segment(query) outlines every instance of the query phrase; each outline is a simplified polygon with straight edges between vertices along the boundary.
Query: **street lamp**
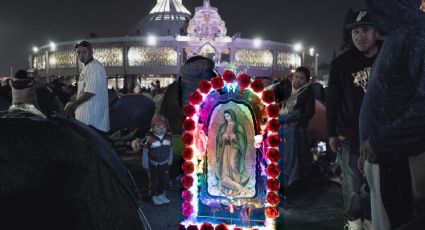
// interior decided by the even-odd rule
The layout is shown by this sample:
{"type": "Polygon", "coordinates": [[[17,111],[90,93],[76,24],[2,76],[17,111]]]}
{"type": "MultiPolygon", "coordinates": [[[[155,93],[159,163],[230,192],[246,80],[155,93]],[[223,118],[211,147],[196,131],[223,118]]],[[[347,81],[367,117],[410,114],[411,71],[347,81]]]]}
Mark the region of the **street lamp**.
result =
{"type": "Polygon", "coordinates": [[[254,49],[255,48],[259,48],[261,46],[262,42],[263,41],[259,38],[257,38],[253,40],[254,49]]]}
{"type": "Polygon", "coordinates": [[[33,48],[32,48],[34,53],[37,53],[39,49],[37,48],[39,47],[33,46],[33,48]]]}
{"type": "Polygon", "coordinates": [[[315,49],[312,47],[309,49],[309,52],[310,56],[314,56],[315,49]]]}
{"type": "Polygon", "coordinates": [[[157,44],[157,40],[156,36],[152,35],[148,35],[147,42],[148,45],[151,46],[155,46],[157,44]]]}
{"type": "Polygon", "coordinates": [[[49,44],[51,51],[55,51],[56,49],[56,44],[54,42],[50,42],[49,44]]]}
{"type": "Polygon", "coordinates": [[[295,43],[293,46],[294,51],[298,53],[301,52],[302,52],[301,55],[302,55],[301,58],[301,66],[305,65],[304,64],[304,49],[302,43],[295,43]]]}

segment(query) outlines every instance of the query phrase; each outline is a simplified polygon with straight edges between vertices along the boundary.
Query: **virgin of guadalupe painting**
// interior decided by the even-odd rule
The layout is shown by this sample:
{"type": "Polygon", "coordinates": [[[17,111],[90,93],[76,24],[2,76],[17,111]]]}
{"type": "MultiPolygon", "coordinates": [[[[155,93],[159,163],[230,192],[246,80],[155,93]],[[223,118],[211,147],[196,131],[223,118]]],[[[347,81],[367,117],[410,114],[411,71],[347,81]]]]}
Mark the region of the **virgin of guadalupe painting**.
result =
{"type": "Polygon", "coordinates": [[[235,113],[232,109],[228,109],[223,112],[225,122],[220,126],[216,140],[216,159],[217,163],[216,176],[217,181],[221,186],[221,191],[225,194],[231,196],[236,196],[244,192],[245,188],[244,187],[249,180],[250,176],[247,172],[245,165],[245,156],[247,148],[247,136],[244,127],[237,120],[235,113]]]}
{"type": "Polygon", "coordinates": [[[245,198],[252,197],[255,193],[255,166],[256,162],[255,155],[256,150],[253,144],[254,132],[252,122],[248,117],[249,112],[245,106],[231,102],[217,108],[213,113],[214,119],[209,130],[208,155],[208,193],[215,196],[220,196],[234,198],[245,198]]]}

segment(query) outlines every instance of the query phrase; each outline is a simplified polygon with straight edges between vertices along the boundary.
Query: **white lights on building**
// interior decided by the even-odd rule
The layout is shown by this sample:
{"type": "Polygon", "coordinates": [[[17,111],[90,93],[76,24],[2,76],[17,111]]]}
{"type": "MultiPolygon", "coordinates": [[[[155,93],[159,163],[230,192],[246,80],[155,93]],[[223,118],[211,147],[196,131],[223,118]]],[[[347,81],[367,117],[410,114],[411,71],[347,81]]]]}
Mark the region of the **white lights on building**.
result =
{"type": "Polygon", "coordinates": [[[294,44],[293,48],[295,52],[299,52],[303,50],[303,47],[301,43],[298,43],[294,44]]]}
{"type": "Polygon", "coordinates": [[[148,35],[147,40],[147,45],[151,46],[155,46],[157,44],[157,40],[156,36],[152,35],[148,35]]]}
{"type": "Polygon", "coordinates": [[[315,50],[312,46],[309,50],[310,57],[311,56],[313,56],[315,52],[315,50]]]}
{"type": "Polygon", "coordinates": [[[51,52],[52,51],[56,51],[56,44],[54,42],[50,42],[49,44],[51,52]]]}
{"type": "Polygon", "coordinates": [[[260,38],[257,38],[253,40],[253,42],[254,48],[258,48],[261,47],[262,41],[260,38]]]}
{"type": "Polygon", "coordinates": [[[39,49],[37,49],[39,48],[35,46],[32,48],[34,53],[37,53],[39,49]]]}

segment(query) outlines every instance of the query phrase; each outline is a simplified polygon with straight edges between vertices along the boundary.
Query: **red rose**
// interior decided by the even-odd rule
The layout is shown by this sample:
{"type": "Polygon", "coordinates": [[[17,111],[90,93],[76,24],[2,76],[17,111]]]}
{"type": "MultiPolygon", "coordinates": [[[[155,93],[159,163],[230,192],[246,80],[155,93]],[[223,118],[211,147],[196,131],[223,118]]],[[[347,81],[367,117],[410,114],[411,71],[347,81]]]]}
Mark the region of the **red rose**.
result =
{"type": "Polygon", "coordinates": [[[246,74],[240,74],[238,77],[238,87],[243,90],[244,89],[248,87],[250,85],[251,81],[251,77],[246,74]]]}
{"type": "Polygon", "coordinates": [[[202,95],[197,91],[193,92],[189,97],[189,100],[191,104],[195,105],[200,104],[202,103],[203,99],[202,95]]]}
{"type": "Polygon", "coordinates": [[[185,143],[187,145],[191,145],[193,143],[193,139],[194,139],[192,134],[188,133],[185,133],[182,138],[183,143],[185,143]]]}
{"type": "Polygon", "coordinates": [[[266,183],[267,187],[270,191],[278,191],[280,187],[280,183],[278,179],[274,178],[269,178],[266,183]]]}
{"type": "Polygon", "coordinates": [[[280,108],[278,104],[270,104],[269,106],[268,104],[267,110],[268,116],[274,118],[274,117],[278,117],[279,116],[279,112],[280,108]]]}
{"type": "Polygon", "coordinates": [[[218,89],[222,89],[224,87],[224,83],[223,79],[219,76],[212,78],[211,83],[213,88],[217,90],[218,89]]]}
{"type": "Polygon", "coordinates": [[[234,230],[244,230],[241,228],[235,227],[234,230]]]}
{"type": "Polygon", "coordinates": [[[258,93],[262,91],[263,91],[264,87],[264,84],[262,80],[258,79],[254,80],[251,84],[251,87],[254,92],[258,93]]]}
{"type": "Polygon", "coordinates": [[[183,111],[184,115],[189,116],[187,117],[191,117],[196,113],[196,109],[193,105],[189,104],[185,106],[184,105],[183,111]]]}
{"type": "Polygon", "coordinates": [[[265,212],[266,216],[269,218],[277,218],[279,215],[279,211],[277,207],[266,207],[265,212]]]}
{"type": "Polygon", "coordinates": [[[279,204],[281,200],[279,196],[278,194],[277,196],[277,194],[273,192],[269,192],[266,197],[267,202],[273,205],[275,205],[279,204]]]}
{"type": "Polygon", "coordinates": [[[206,222],[202,224],[200,230],[214,230],[214,228],[212,224],[208,223],[207,224],[206,222]]]}
{"type": "Polygon", "coordinates": [[[187,229],[188,230],[198,230],[198,227],[195,225],[189,225],[187,229]]]}
{"type": "Polygon", "coordinates": [[[193,197],[193,194],[188,190],[184,190],[182,193],[182,197],[184,201],[191,201],[193,197]]]}
{"type": "Polygon", "coordinates": [[[186,160],[191,160],[193,156],[193,149],[190,147],[186,147],[182,150],[182,154],[181,154],[183,159],[186,160]]]}
{"type": "Polygon", "coordinates": [[[272,119],[268,122],[267,127],[268,129],[274,132],[278,132],[280,129],[281,124],[279,120],[277,119],[272,119]]]}
{"type": "Polygon", "coordinates": [[[268,165],[266,171],[267,171],[267,175],[270,177],[275,177],[279,176],[280,172],[280,167],[277,165],[273,163],[268,165]]]}
{"type": "Polygon", "coordinates": [[[185,161],[182,165],[182,171],[186,174],[190,174],[194,172],[194,164],[190,161],[185,161]]]}
{"type": "Polygon", "coordinates": [[[268,149],[266,154],[268,159],[272,162],[277,162],[281,159],[281,155],[278,149],[274,148],[269,148],[271,149],[268,149]]]}
{"type": "Polygon", "coordinates": [[[226,224],[220,223],[222,224],[218,224],[215,228],[215,230],[228,230],[228,228],[226,224]]]}
{"type": "Polygon", "coordinates": [[[268,143],[270,147],[278,147],[282,142],[281,138],[277,135],[270,135],[268,138],[268,143]]]}
{"type": "Polygon", "coordinates": [[[186,227],[184,225],[180,224],[179,225],[179,230],[186,230],[186,227]]]}
{"type": "Polygon", "coordinates": [[[269,104],[275,101],[275,95],[273,91],[271,90],[268,90],[264,91],[262,95],[262,99],[265,103],[269,104]]]}
{"type": "Polygon", "coordinates": [[[182,214],[187,217],[191,215],[194,212],[193,207],[190,203],[191,202],[187,202],[187,201],[183,203],[182,206],[182,214]]]}
{"type": "Polygon", "coordinates": [[[234,82],[232,81],[236,80],[236,76],[232,71],[228,70],[226,70],[223,74],[223,80],[229,83],[234,82]]]}
{"type": "Polygon", "coordinates": [[[192,176],[188,175],[184,175],[183,177],[182,175],[181,181],[184,188],[188,188],[192,187],[194,180],[192,176]]]}
{"type": "Polygon", "coordinates": [[[195,124],[194,120],[190,119],[185,119],[187,120],[184,120],[182,125],[184,130],[187,131],[191,131],[195,129],[195,124]]]}
{"type": "Polygon", "coordinates": [[[198,86],[201,92],[205,94],[209,93],[209,92],[211,88],[211,84],[210,82],[206,80],[202,80],[199,84],[198,86]]]}

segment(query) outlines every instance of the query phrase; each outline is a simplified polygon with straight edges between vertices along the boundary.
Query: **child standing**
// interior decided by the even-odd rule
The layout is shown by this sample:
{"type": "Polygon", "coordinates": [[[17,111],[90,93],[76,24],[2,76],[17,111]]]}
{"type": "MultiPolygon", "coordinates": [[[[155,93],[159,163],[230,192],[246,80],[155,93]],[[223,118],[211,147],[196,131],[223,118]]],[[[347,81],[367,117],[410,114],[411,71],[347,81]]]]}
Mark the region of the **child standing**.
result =
{"type": "Polygon", "coordinates": [[[145,144],[143,148],[143,156],[142,163],[144,169],[149,171],[153,194],[152,201],[154,205],[158,205],[167,204],[171,201],[165,197],[165,190],[168,183],[168,178],[169,168],[172,163],[172,151],[171,140],[172,136],[169,134],[167,132],[169,126],[168,121],[166,118],[160,115],[155,115],[152,119],[151,125],[152,129],[152,133],[148,135],[145,144]]]}

